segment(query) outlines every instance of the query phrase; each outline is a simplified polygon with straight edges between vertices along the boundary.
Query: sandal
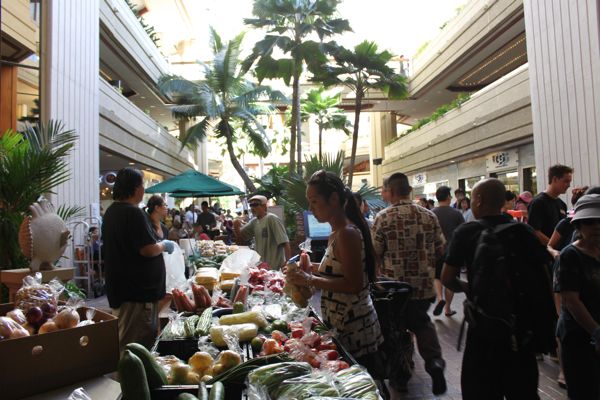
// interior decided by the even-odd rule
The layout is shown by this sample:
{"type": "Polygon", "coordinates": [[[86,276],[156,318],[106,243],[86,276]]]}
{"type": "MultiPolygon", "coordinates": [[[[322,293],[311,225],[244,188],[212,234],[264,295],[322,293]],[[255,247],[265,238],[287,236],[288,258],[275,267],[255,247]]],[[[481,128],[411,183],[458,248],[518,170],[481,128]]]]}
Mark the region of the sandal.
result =
{"type": "Polygon", "coordinates": [[[433,315],[435,316],[439,316],[442,312],[443,309],[446,304],[446,301],[442,299],[436,305],[433,311],[433,315]]]}
{"type": "Polygon", "coordinates": [[[446,318],[447,317],[450,317],[456,314],[457,314],[457,312],[453,310],[452,311],[445,313],[446,318]]]}

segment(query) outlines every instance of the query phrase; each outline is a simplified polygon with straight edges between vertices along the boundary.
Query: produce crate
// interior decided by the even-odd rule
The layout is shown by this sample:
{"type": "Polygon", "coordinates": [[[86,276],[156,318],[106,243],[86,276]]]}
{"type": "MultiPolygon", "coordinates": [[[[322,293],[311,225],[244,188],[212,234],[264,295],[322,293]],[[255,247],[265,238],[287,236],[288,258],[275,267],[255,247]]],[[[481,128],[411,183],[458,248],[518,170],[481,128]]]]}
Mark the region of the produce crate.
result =
{"type": "MultiPolygon", "coordinates": [[[[159,388],[151,390],[151,400],[176,400],[178,395],[182,393],[189,393],[198,396],[198,385],[166,385],[159,388]]],[[[241,400],[247,398],[245,391],[245,385],[228,385],[225,389],[225,400],[241,400]]],[[[207,385],[207,388],[210,394],[211,385],[207,385]]]]}
{"type": "MultiPolygon", "coordinates": [[[[0,386],[2,390],[2,399],[16,399],[44,392],[116,371],[119,358],[118,329],[117,317],[95,309],[95,324],[26,337],[0,341],[0,353],[2,357],[0,364],[0,386]]],[[[4,315],[14,308],[14,304],[0,304],[0,315],[4,315]]],[[[82,320],[86,319],[87,306],[77,309],[82,320]]]]}
{"type": "Polygon", "coordinates": [[[161,340],[159,336],[152,349],[153,352],[156,352],[162,356],[172,355],[186,362],[192,355],[198,351],[198,338],[182,339],[161,340]]]}

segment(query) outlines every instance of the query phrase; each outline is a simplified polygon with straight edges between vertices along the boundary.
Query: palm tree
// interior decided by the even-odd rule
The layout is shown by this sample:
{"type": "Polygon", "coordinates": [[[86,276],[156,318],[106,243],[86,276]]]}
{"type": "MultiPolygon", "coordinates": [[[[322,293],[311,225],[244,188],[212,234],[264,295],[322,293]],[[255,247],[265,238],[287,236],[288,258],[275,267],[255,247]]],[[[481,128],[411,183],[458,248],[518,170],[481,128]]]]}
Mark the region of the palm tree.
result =
{"type": "Polygon", "coordinates": [[[252,53],[244,62],[244,68],[247,72],[256,61],[256,74],[259,82],[266,78],[282,78],[287,86],[292,80],[292,104],[290,150],[290,172],[296,170],[301,173],[301,131],[300,108],[300,79],[306,63],[308,70],[314,73],[326,62],[326,55],[337,48],[334,42],[322,43],[325,38],[350,30],[348,20],[334,17],[340,0],[254,0],[253,15],[257,18],[245,19],[245,23],[256,28],[267,28],[267,33],[264,39],[256,43],[252,53]],[[288,57],[273,59],[272,54],[276,47],[288,57]],[[319,37],[319,42],[307,39],[315,34],[319,37]]]}
{"type": "Polygon", "coordinates": [[[334,56],[335,64],[325,66],[322,73],[317,76],[312,80],[322,82],[325,86],[342,85],[347,87],[355,93],[355,113],[351,156],[349,170],[348,186],[352,187],[352,183],[356,154],[360,117],[362,102],[368,91],[372,89],[381,90],[385,96],[391,99],[401,99],[407,96],[407,80],[405,76],[396,73],[386,64],[392,59],[392,54],[387,51],[378,52],[377,46],[374,42],[364,41],[351,50],[341,48],[334,56]]]}
{"type": "MultiPolygon", "coordinates": [[[[18,245],[18,232],[20,224],[28,212],[29,206],[45,193],[51,193],[54,188],[70,179],[70,172],[68,166],[68,157],[75,145],[77,137],[74,131],[64,129],[64,125],[57,121],[50,121],[46,124],[37,124],[33,126],[28,124],[24,132],[20,133],[9,130],[0,135],[0,238],[0,269],[10,269],[26,267],[27,263],[18,245]]],[[[64,219],[80,212],[81,208],[60,206],[58,214],[64,219]]]]}
{"type": "Polygon", "coordinates": [[[318,127],[319,133],[319,149],[318,158],[322,161],[322,135],[323,131],[333,129],[342,130],[347,134],[351,133],[349,129],[351,123],[347,118],[344,111],[337,106],[341,103],[341,94],[333,95],[324,94],[325,88],[322,87],[312,90],[307,93],[301,107],[302,120],[308,119],[311,115],[315,116],[315,121],[318,127]]]}
{"type": "Polygon", "coordinates": [[[189,127],[180,138],[183,147],[188,145],[193,147],[205,139],[211,128],[219,139],[223,139],[231,162],[249,191],[255,191],[255,186],[238,160],[234,147],[237,138],[236,134],[245,134],[255,153],[264,158],[270,151],[270,142],[261,123],[257,119],[258,115],[270,113],[273,109],[272,103],[260,102],[266,99],[270,101],[288,101],[279,91],[272,91],[268,86],[259,86],[247,80],[241,68],[239,56],[244,35],[240,34],[225,44],[214,29],[210,27],[211,33],[211,46],[215,57],[210,65],[199,62],[204,71],[204,79],[200,81],[190,81],[178,76],[170,75],[161,77],[159,81],[159,89],[175,104],[172,108],[172,116],[181,121],[189,121],[197,117],[203,117],[199,122],[189,127]]]}

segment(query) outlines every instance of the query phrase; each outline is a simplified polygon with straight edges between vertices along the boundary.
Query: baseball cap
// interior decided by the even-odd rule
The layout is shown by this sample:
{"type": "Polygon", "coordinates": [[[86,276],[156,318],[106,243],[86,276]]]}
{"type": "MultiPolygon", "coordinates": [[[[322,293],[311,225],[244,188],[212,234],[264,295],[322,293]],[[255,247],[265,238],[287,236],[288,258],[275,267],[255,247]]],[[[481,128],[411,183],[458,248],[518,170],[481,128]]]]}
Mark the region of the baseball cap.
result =
{"type": "Polygon", "coordinates": [[[572,221],[582,220],[587,219],[600,219],[600,194],[589,194],[583,196],[579,199],[575,205],[575,212],[572,221]]]}
{"type": "Polygon", "coordinates": [[[267,199],[265,196],[261,195],[254,195],[256,196],[252,196],[248,201],[250,202],[254,202],[252,201],[258,202],[261,204],[266,205],[267,203],[267,199]]]}
{"type": "Polygon", "coordinates": [[[533,200],[533,196],[531,192],[527,191],[523,191],[517,198],[528,204],[533,200]]]}

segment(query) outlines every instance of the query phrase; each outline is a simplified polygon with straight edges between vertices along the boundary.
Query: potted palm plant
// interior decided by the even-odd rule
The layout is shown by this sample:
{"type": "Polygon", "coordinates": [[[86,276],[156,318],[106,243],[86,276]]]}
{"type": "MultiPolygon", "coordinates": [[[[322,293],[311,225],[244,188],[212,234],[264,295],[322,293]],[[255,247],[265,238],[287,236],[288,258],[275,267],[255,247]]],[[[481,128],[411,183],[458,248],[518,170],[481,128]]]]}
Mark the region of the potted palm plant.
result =
{"type": "MultiPolygon", "coordinates": [[[[0,238],[0,270],[15,269],[28,267],[28,263],[21,250],[18,243],[18,234],[20,225],[29,212],[29,206],[38,200],[41,195],[52,192],[55,187],[67,181],[70,177],[67,161],[67,157],[73,148],[77,137],[73,130],[66,130],[61,122],[52,120],[45,124],[28,125],[24,131],[20,132],[9,130],[4,132],[0,137],[0,238]]],[[[73,216],[81,212],[81,208],[63,206],[58,209],[58,215],[65,219],[73,216]]]]}

